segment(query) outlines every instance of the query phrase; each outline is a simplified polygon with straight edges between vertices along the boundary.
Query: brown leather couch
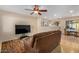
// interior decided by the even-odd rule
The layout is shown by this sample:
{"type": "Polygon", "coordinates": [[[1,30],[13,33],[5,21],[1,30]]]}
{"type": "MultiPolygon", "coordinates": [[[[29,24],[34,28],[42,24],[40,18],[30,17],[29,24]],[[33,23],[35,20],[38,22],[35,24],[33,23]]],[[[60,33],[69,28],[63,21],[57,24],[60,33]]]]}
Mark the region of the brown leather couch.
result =
{"type": "Polygon", "coordinates": [[[34,53],[34,52],[37,53],[47,53],[52,51],[60,44],[61,36],[61,31],[57,30],[58,31],[52,31],[39,33],[35,34],[31,37],[27,37],[20,40],[21,39],[9,40],[11,41],[2,42],[2,45],[1,52],[4,53],[6,52],[7,53],[11,52],[9,53],[27,53],[25,52],[31,53],[29,52],[34,53]]]}

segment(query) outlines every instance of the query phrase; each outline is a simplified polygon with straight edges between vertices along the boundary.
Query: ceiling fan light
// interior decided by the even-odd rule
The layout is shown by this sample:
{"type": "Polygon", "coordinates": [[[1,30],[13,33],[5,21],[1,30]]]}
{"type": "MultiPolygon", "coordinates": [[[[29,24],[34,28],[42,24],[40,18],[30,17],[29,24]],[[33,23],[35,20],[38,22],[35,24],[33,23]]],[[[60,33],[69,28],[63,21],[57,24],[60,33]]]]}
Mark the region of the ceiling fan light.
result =
{"type": "Polygon", "coordinates": [[[33,12],[37,14],[38,12],[39,11],[35,11],[33,12]]]}

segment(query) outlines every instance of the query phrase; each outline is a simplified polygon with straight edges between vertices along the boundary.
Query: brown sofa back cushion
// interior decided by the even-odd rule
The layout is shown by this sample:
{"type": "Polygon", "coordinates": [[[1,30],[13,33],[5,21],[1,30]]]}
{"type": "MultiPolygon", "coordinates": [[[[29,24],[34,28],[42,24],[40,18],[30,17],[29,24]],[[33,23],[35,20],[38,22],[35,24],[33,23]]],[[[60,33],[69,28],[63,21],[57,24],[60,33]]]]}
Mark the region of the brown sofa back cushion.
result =
{"type": "MultiPolygon", "coordinates": [[[[50,34],[46,33],[49,34],[41,37],[36,38],[35,41],[35,45],[34,45],[37,51],[40,52],[51,52],[55,47],[56,49],[57,45],[59,45],[61,37],[61,32],[59,31],[55,31],[50,34]]],[[[41,35],[40,33],[39,37],[41,35]]],[[[42,34],[43,34],[43,33],[42,32],[42,34]]],[[[44,34],[45,34],[45,33],[44,32],[44,34]]]]}
{"type": "Polygon", "coordinates": [[[58,30],[56,31],[52,31],[46,32],[38,33],[34,35],[33,34],[33,38],[38,38],[43,36],[48,35],[52,33],[54,33],[58,31],[60,30],[58,30]]]}
{"type": "Polygon", "coordinates": [[[38,33],[34,35],[33,34],[33,38],[32,47],[34,47],[35,40],[40,37],[48,35],[52,33],[59,32],[61,31],[59,30],[55,31],[50,31],[46,32],[38,33]]]}

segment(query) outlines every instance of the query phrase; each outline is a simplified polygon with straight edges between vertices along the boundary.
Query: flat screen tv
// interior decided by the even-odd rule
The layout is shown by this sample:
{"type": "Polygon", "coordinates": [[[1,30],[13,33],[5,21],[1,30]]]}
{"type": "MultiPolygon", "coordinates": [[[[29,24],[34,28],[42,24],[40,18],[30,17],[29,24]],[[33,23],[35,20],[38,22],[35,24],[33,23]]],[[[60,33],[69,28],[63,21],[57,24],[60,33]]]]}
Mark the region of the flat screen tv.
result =
{"type": "Polygon", "coordinates": [[[29,33],[31,31],[30,26],[31,25],[15,25],[15,34],[22,34],[29,33]]]}

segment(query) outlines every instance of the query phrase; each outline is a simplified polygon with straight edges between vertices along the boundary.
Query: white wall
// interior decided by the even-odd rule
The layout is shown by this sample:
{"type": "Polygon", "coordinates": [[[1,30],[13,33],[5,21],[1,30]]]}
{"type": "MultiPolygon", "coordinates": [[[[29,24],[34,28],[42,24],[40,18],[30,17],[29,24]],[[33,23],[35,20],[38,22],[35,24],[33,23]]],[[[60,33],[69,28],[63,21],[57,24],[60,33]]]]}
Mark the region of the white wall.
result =
{"type": "Polygon", "coordinates": [[[0,33],[2,33],[2,18],[0,13],[0,33]]]}
{"type": "Polygon", "coordinates": [[[1,24],[2,22],[0,17],[0,19],[0,34],[2,31],[1,24]]]}
{"type": "Polygon", "coordinates": [[[22,25],[20,24],[25,25],[31,25],[31,33],[27,34],[30,35],[32,35],[36,33],[37,31],[37,18],[36,17],[28,16],[21,15],[14,13],[2,11],[0,11],[0,32],[2,32],[0,35],[0,42],[7,40],[11,40],[14,39],[18,37],[19,36],[15,35],[15,24],[22,25]]]}

